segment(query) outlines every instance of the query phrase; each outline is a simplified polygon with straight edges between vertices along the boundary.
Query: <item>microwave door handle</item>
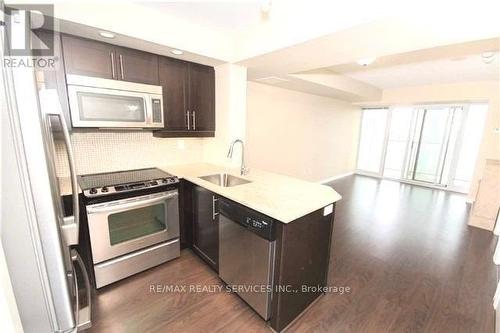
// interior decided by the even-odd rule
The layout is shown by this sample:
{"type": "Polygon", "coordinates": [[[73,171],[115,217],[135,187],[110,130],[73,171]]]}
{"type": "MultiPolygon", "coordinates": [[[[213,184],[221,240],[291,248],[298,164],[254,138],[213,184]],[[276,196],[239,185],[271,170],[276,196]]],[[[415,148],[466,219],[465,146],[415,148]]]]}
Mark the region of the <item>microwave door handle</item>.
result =
{"type": "Polygon", "coordinates": [[[163,202],[178,196],[178,192],[173,192],[162,196],[149,199],[141,200],[126,201],[121,203],[113,203],[113,202],[105,204],[99,204],[95,206],[87,206],[87,214],[102,213],[109,213],[136,208],[163,202]]]}
{"type": "Polygon", "coordinates": [[[123,57],[121,53],[119,56],[120,65],[121,77],[122,80],[125,80],[124,75],[123,59],[123,57]]]}
{"type": "Polygon", "coordinates": [[[112,52],[110,53],[111,61],[112,77],[114,80],[115,78],[115,67],[114,56],[114,52],[112,52]]]}
{"type": "Polygon", "coordinates": [[[66,147],[70,173],[72,192],[73,216],[63,217],[62,234],[65,239],[67,245],[77,245],[79,240],[79,199],[77,179],[73,152],[71,145],[70,137],[64,115],[60,112],[51,112],[47,115],[57,116],[61,124],[64,140],[66,147]]]}
{"type": "Polygon", "coordinates": [[[146,112],[145,116],[146,122],[145,126],[148,127],[153,126],[153,99],[151,96],[147,96],[144,98],[145,104],[146,112]]]}
{"type": "Polygon", "coordinates": [[[82,259],[76,250],[71,250],[71,257],[73,268],[73,273],[75,289],[75,299],[76,303],[75,310],[75,318],[77,332],[78,331],[87,329],[91,327],[91,310],[92,306],[91,295],[91,287],[90,282],[87,271],[84,264],[82,259]],[[75,263],[77,264],[83,274],[83,278],[85,283],[87,306],[80,308],[80,303],[78,283],[77,274],[75,263]]]}

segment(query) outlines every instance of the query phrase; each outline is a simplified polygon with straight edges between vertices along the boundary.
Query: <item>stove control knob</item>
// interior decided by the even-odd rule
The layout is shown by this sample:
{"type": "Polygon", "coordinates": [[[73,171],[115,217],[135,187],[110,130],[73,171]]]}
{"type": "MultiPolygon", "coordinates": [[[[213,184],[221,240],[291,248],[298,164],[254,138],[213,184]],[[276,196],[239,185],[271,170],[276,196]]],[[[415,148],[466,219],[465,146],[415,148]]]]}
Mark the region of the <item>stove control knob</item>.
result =
{"type": "Polygon", "coordinates": [[[108,192],[108,188],[104,186],[103,188],[102,186],[101,192],[105,193],[108,192]]]}
{"type": "Polygon", "coordinates": [[[97,189],[95,188],[91,188],[89,192],[91,194],[97,194],[97,189]]]}

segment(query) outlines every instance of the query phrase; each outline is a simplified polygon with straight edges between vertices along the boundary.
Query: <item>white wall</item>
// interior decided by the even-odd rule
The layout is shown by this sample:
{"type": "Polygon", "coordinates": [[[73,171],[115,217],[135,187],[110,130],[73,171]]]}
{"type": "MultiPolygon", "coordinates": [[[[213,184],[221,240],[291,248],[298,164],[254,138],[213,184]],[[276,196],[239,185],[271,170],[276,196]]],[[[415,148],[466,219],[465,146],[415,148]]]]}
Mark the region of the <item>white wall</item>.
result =
{"type": "Polygon", "coordinates": [[[245,124],[246,116],[247,73],[245,67],[231,64],[226,64],[215,67],[216,93],[216,134],[215,138],[204,140],[204,161],[210,163],[222,165],[234,166],[239,165],[240,161],[241,151],[239,147],[235,150],[231,162],[226,157],[227,152],[231,142],[238,138],[245,141],[245,134],[246,128],[245,124]]]}
{"type": "Polygon", "coordinates": [[[302,93],[252,82],[249,82],[247,92],[247,153],[249,166],[297,177],[303,179],[313,181],[321,181],[339,175],[354,171],[356,162],[360,115],[360,108],[348,103],[325,97],[302,93]]]}

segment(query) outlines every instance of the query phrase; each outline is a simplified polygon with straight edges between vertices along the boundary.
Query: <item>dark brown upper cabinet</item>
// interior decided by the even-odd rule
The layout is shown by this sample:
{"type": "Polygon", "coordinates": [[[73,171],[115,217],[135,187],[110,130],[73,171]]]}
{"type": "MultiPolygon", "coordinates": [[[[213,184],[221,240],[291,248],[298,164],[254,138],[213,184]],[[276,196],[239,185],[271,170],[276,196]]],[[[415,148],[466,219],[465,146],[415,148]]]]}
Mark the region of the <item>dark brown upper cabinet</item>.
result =
{"type": "Polygon", "coordinates": [[[158,61],[158,55],[153,54],[132,49],[120,47],[116,47],[116,51],[118,68],[117,73],[119,72],[119,79],[126,81],[157,85],[159,84],[158,61]]]}
{"type": "Polygon", "coordinates": [[[189,110],[191,113],[193,130],[198,131],[215,131],[215,76],[213,67],[190,63],[189,66],[189,110]]]}
{"type": "Polygon", "coordinates": [[[186,131],[188,128],[187,110],[188,106],[188,84],[189,80],[188,71],[188,63],[174,59],[164,57],[160,57],[159,64],[159,79],[163,92],[163,105],[165,130],[174,131],[186,131]]]}
{"type": "Polygon", "coordinates": [[[215,73],[213,67],[192,63],[106,43],[69,35],[62,35],[62,44],[65,73],[141,83],[159,85],[163,87],[164,128],[153,132],[155,137],[213,137],[215,133],[215,73]]]}
{"type": "Polygon", "coordinates": [[[116,71],[116,62],[115,47],[112,45],[95,41],[67,35],[62,35],[62,41],[66,74],[72,74],[92,76],[109,79],[115,79],[117,74],[116,71]]]}
{"type": "Polygon", "coordinates": [[[160,83],[163,87],[164,101],[164,113],[165,129],[154,132],[154,136],[161,137],[213,137],[215,132],[215,75],[213,67],[196,64],[165,57],[160,57],[159,64],[159,71],[160,83]]]}
{"type": "Polygon", "coordinates": [[[101,42],[86,39],[68,35],[63,35],[62,40],[64,56],[66,74],[72,74],[92,76],[108,79],[112,79],[149,84],[159,84],[158,73],[158,56],[153,54],[141,51],[117,46],[101,42]]]}

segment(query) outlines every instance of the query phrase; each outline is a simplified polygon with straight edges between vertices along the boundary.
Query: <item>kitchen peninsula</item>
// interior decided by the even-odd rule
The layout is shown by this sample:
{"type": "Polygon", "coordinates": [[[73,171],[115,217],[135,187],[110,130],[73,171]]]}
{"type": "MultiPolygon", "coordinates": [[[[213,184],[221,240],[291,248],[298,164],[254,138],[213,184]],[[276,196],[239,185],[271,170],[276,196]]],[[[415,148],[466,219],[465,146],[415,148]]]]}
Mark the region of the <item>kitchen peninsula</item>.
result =
{"type": "MultiPolygon", "coordinates": [[[[326,286],[329,266],[335,202],[342,197],[330,187],[264,171],[252,170],[244,176],[240,176],[239,169],[229,169],[219,166],[204,163],[161,167],[165,171],[180,178],[180,214],[181,244],[192,249],[224,279],[221,262],[224,258],[224,234],[222,221],[225,202],[244,211],[255,222],[254,216],[262,216],[265,221],[275,221],[270,240],[274,243],[268,273],[273,273],[268,280],[273,286],[266,315],[259,313],[264,319],[268,319],[272,328],[277,331],[283,330],[323,293],[316,288],[304,291],[304,287],[322,287],[326,286]],[[222,186],[203,179],[208,175],[224,175],[248,182],[232,186],[222,186]]],[[[251,254],[256,250],[242,238],[231,252],[235,252],[242,248],[245,253],[238,259],[231,253],[232,265],[241,265],[241,271],[248,267],[240,263],[249,257],[251,261],[259,260],[259,256],[251,254]]],[[[263,305],[255,299],[257,306],[253,306],[253,295],[241,295],[241,297],[258,312],[257,308],[263,305]]],[[[243,222],[244,227],[249,230],[256,229],[251,224],[247,225],[243,222]]],[[[247,276],[239,281],[252,281],[247,276]]]]}

